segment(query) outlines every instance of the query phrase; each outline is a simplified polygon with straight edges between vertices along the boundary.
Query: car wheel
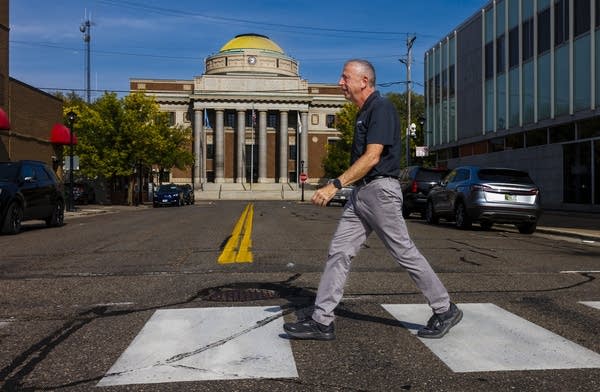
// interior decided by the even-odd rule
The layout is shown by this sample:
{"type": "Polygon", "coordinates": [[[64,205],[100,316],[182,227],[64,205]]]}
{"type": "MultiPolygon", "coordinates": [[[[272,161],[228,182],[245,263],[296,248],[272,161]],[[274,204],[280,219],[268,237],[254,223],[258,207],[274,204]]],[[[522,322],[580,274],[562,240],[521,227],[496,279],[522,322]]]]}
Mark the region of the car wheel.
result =
{"type": "Polygon", "coordinates": [[[460,229],[466,229],[470,228],[472,223],[471,220],[468,215],[464,203],[460,202],[456,207],[455,214],[455,222],[456,226],[460,229]]]}
{"type": "Polygon", "coordinates": [[[537,222],[532,222],[530,223],[525,223],[516,225],[518,229],[521,234],[533,234],[535,231],[537,226],[537,222]]]}
{"type": "Polygon", "coordinates": [[[52,227],[58,227],[63,225],[64,223],[64,204],[62,201],[58,201],[54,208],[52,215],[48,218],[46,220],[46,225],[52,227]]]}
{"type": "Polygon", "coordinates": [[[492,228],[493,224],[493,222],[489,221],[481,221],[480,224],[481,228],[485,230],[490,230],[492,228]]]}
{"type": "Polygon", "coordinates": [[[404,219],[408,219],[410,217],[411,213],[411,212],[403,203],[402,208],[402,215],[404,219]]]}
{"type": "Polygon", "coordinates": [[[16,234],[20,232],[23,215],[23,209],[18,203],[14,202],[9,205],[1,230],[3,234],[16,234]]]}
{"type": "Polygon", "coordinates": [[[432,201],[428,201],[425,212],[425,217],[426,221],[430,224],[438,224],[439,220],[440,219],[436,216],[432,201]]]}

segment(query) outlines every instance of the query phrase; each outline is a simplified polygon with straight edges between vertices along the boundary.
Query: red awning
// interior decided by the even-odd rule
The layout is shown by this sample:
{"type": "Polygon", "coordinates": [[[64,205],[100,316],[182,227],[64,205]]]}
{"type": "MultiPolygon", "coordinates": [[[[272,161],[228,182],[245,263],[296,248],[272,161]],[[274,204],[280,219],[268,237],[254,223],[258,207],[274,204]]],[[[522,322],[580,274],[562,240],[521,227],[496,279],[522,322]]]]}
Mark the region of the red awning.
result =
{"type": "MultiPolygon", "coordinates": [[[[53,127],[51,131],[50,142],[54,144],[69,145],[71,144],[70,137],[70,132],[69,128],[62,124],[57,123],[53,127]]],[[[77,138],[75,134],[73,134],[73,144],[76,145],[77,143],[77,138]]]]}
{"type": "Polygon", "coordinates": [[[10,128],[10,122],[8,116],[2,108],[0,108],[0,129],[9,130],[10,128]]]}

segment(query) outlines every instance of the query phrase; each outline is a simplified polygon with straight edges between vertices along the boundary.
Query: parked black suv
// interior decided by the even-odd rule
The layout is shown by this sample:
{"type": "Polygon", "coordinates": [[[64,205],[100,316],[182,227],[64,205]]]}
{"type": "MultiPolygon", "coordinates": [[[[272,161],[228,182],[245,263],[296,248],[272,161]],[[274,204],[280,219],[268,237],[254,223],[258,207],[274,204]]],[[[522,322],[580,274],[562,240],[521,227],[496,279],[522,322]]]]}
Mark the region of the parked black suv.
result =
{"type": "Polygon", "coordinates": [[[449,170],[441,168],[428,168],[420,166],[409,166],[401,171],[399,179],[402,188],[403,198],[402,212],[404,218],[409,218],[412,212],[419,212],[423,219],[425,216],[425,211],[427,203],[427,197],[431,188],[442,180],[449,171],[449,170]]]}
{"type": "Polygon", "coordinates": [[[61,226],[64,222],[64,206],[63,187],[52,170],[44,162],[29,160],[11,162],[0,162],[0,232],[4,234],[16,234],[20,231],[22,221],[31,220],[44,220],[48,226],[61,226]]]}

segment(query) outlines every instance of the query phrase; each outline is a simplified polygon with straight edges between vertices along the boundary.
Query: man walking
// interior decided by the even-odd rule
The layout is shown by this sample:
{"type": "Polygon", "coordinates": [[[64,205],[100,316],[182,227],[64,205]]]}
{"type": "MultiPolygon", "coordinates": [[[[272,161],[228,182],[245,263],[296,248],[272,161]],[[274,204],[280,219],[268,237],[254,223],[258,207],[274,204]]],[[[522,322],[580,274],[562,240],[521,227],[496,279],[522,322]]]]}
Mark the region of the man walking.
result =
{"type": "Polygon", "coordinates": [[[334,322],[334,310],[341,300],[352,260],[371,232],[375,231],[393,257],[408,273],[427,300],[434,313],[425,327],[418,331],[418,336],[425,338],[441,338],[462,319],[462,311],[450,302],[448,292],[424,257],[410,239],[402,213],[402,195],[400,185],[397,179],[400,169],[401,142],[399,121],[394,105],[375,90],[376,80],[374,67],[367,60],[353,59],[345,63],[339,84],[346,98],[359,106],[351,154],[351,166],[342,174],[314,193],[311,202],[319,206],[325,206],[343,185],[356,184],[353,195],[346,206],[329,247],[328,258],[317,292],[314,311],[310,319],[285,324],[284,329],[290,337],[300,339],[335,340],[334,322]]]}

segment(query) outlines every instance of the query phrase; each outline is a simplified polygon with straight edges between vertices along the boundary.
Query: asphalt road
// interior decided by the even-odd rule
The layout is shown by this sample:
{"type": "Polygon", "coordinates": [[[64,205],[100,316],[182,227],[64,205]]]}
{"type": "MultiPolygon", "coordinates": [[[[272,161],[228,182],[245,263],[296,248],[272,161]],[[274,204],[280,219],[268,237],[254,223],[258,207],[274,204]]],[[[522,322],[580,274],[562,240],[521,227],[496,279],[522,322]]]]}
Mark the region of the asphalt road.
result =
{"type": "MultiPolygon", "coordinates": [[[[455,372],[380,305],[385,304],[421,304],[425,301],[404,271],[396,265],[374,235],[354,261],[342,304],[338,307],[336,323],[337,338],[334,342],[290,341],[298,377],[252,378],[95,387],[158,310],[259,306],[282,307],[285,321],[294,321],[294,313],[308,308],[313,300],[331,235],[342,209],[338,207],[318,208],[302,202],[254,202],[252,233],[253,263],[218,264],[218,259],[247,201],[198,202],[194,206],[132,210],[69,219],[64,227],[49,229],[38,223],[29,223],[18,236],[0,236],[0,390],[35,390],[86,391],[92,389],[139,391],[281,391],[468,391],[495,390],[600,391],[600,367],[590,368],[455,372]]],[[[600,246],[535,235],[528,236],[504,229],[460,231],[449,225],[431,226],[416,218],[408,221],[411,236],[446,285],[455,303],[491,303],[594,353],[600,353],[600,309],[581,305],[579,301],[600,301],[600,246]]],[[[498,341],[488,347],[491,352],[510,348],[514,342],[498,341]]]]}

